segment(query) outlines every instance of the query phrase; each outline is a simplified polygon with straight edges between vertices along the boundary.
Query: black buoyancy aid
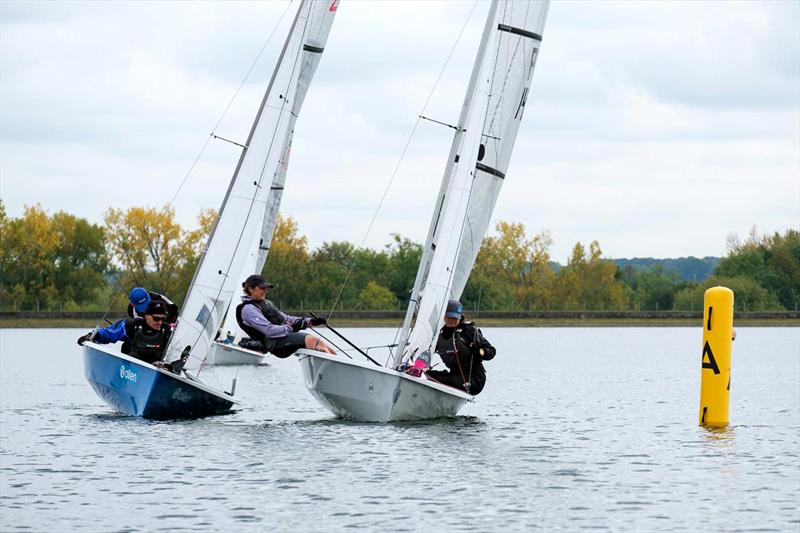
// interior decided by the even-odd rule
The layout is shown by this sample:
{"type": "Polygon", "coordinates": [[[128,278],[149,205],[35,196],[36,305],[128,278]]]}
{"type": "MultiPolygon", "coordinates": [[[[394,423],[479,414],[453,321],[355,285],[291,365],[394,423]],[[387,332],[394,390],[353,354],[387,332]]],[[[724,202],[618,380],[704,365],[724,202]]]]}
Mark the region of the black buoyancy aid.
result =
{"type": "Polygon", "coordinates": [[[130,326],[126,328],[126,334],[129,338],[127,342],[123,344],[123,352],[146,362],[151,363],[162,359],[169,337],[169,331],[163,327],[157,330],[148,328],[144,319],[137,318],[132,320],[130,326]]]}
{"type": "Polygon", "coordinates": [[[280,325],[284,323],[284,319],[282,314],[272,302],[268,300],[248,300],[243,302],[236,307],[236,319],[239,326],[250,338],[264,342],[268,341],[264,333],[253,327],[244,323],[242,317],[242,311],[246,305],[252,305],[256,306],[266,319],[273,324],[280,325]]]}
{"type": "Polygon", "coordinates": [[[454,330],[448,330],[444,327],[437,340],[436,351],[440,356],[444,364],[452,371],[459,372],[459,365],[466,378],[468,373],[484,372],[480,355],[473,356],[470,349],[469,344],[475,342],[474,336],[476,332],[474,327],[464,327],[470,324],[461,324],[454,330]]]}

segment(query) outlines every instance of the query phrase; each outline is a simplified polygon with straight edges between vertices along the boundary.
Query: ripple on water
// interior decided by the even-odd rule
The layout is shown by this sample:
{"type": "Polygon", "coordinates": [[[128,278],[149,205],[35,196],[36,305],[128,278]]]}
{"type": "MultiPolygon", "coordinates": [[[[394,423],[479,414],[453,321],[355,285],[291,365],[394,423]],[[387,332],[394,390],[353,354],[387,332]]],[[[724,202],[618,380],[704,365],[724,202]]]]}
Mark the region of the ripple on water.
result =
{"type": "MultiPolygon", "coordinates": [[[[679,329],[489,329],[490,338],[502,351],[488,366],[490,380],[484,393],[455,419],[395,424],[358,424],[335,420],[306,393],[295,361],[276,361],[270,368],[238,368],[242,408],[229,416],[182,422],[149,422],[112,414],[85,384],[76,347],[75,357],[61,357],[17,343],[4,330],[0,411],[0,531],[42,531],[57,523],[72,531],[164,531],[360,530],[424,531],[443,527],[455,531],[582,531],[797,530],[800,477],[796,413],[800,411],[800,366],[795,355],[800,336],[795,330],[744,330],[742,339],[758,340],[759,350],[746,354],[747,344],[737,345],[735,426],[718,432],[696,427],[697,362],[696,331],[679,329]],[[14,379],[34,371],[33,360],[53,367],[41,383],[14,379]],[[765,382],[762,353],[771,353],[769,383],[765,382]],[[661,355],[640,359],[658,345],[661,355]],[[581,365],[564,365],[565,357],[582,361],[581,365]],[[522,345],[538,347],[535,351],[515,352],[522,345]],[[126,509],[126,513],[108,513],[109,508],[126,509]],[[779,405],[780,409],[761,409],[759,405],[779,405]]],[[[74,346],[74,332],[58,340],[61,332],[43,333],[54,337],[47,342],[74,346]]],[[[351,330],[352,335],[385,335],[387,330],[351,330]]]]}

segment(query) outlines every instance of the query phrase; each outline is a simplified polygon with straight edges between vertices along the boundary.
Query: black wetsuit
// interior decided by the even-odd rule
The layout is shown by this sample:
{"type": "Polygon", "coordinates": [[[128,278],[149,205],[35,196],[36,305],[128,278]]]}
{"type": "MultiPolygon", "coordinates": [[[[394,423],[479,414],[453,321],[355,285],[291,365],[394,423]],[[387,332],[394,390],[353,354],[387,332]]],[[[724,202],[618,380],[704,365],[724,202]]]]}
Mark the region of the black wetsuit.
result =
{"type": "Polygon", "coordinates": [[[470,322],[462,322],[455,328],[443,327],[437,340],[436,350],[448,370],[444,371],[431,370],[427,372],[427,376],[438,382],[464,390],[470,394],[477,395],[483,390],[486,380],[486,374],[482,361],[493,359],[497,351],[483,336],[479,328],[470,322]],[[483,356],[479,355],[482,348],[483,356]]]}

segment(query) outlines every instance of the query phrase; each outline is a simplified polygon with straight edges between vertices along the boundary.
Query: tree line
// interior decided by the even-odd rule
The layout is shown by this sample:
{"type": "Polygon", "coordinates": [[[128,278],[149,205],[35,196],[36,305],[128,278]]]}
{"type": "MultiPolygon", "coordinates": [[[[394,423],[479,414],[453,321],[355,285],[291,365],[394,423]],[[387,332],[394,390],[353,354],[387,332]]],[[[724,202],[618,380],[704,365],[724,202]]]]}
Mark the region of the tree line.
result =
{"type": "MultiPolygon", "coordinates": [[[[521,223],[501,222],[484,241],[461,299],[467,311],[621,310],[701,310],[704,290],[720,284],[735,290],[737,310],[795,310],[800,302],[800,232],[794,230],[762,236],[753,231],[744,242],[729,237],[728,255],[720,260],[710,277],[701,281],[685,281],[678,273],[659,265],[649,268],[620,267],[612,260],[604,257],[599,242],[576,243],[564,267],[551,260],[552,237],[546,230],[530,236],[521,223]]],[[[18,219],[7,216],[4,204],[0,201],[0,310],[123,310],[128,290],[135,285],[166,294],[178,303],[182,302],[216,217],[214,210],[202,210],[198,216],[198,229],[186,230],[176,222],[173,207],[107,209],[102,226],[62,211],[49,215],[38,205],[26,208],[18,219]]],[[[284,309],[396,310],[405,309],[422,252],[422,246],[396,233],[383,249],[359,248],[345,241],[327,242],[312,250],[292,218],[279,218],[263,275],[276,286],[269,297],[284,309]]]]}

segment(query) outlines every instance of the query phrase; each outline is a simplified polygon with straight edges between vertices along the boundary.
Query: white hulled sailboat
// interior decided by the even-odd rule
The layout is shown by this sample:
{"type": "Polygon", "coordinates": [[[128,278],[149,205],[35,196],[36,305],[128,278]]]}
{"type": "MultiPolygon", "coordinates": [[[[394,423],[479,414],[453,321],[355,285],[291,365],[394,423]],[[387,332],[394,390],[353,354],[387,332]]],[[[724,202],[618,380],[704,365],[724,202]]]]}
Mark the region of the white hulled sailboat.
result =
{"type": "Polygon", "coordinates": [[[395,370],[400,364],[428,350],[433,351],[448,300],[460,297],[473,266],[503,182],[529,93],[548,8],[548,0],[515,1],[495,0],[491,5],[448,159],[398,345],[390,366],[385,367],[308,350],[298,350],[306,385],[313,396],[338,416],[361,421],[385,421],[434,418],[452,416],[472,397],[464,391],[395,370]]]}

